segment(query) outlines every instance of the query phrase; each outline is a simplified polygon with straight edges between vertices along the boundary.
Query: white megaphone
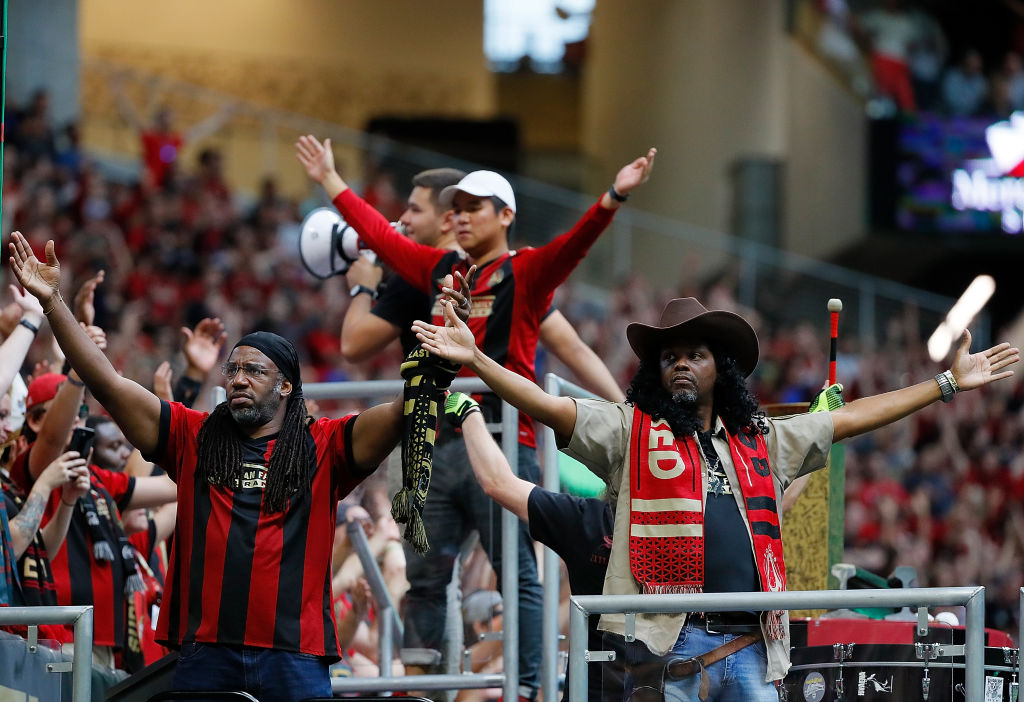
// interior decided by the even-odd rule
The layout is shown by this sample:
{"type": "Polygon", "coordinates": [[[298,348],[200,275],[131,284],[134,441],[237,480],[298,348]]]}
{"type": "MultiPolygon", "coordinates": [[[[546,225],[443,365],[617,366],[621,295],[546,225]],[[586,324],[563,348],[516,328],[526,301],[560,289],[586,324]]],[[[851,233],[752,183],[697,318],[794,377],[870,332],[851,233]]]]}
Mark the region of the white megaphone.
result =
{"type": "Polygon", "coordinates": [[[315,277],[325,279],[345,273],[358,256],[363,256],[376,263],[376,254],[365,246],[358,234],[333,208],[322,207],[314,210],[307,215],[301,225],[299,239],[299,254],[304,267],[315,277]]]}

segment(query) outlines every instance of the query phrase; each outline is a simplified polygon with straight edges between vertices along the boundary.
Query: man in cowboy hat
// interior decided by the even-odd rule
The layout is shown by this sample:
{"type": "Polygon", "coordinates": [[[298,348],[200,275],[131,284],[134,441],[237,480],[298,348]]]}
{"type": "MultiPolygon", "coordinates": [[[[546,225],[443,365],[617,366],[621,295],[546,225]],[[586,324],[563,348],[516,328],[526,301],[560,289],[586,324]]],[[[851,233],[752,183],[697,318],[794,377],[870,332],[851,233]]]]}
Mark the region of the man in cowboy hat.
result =
{"type": "MultiPolygon", "coordinates": [[[[502,398],[554,429],[564,450],[604,479],[617,506],[604,594],[779,591],[786,588],[780,533],[781,491],[796,478],[824,466],[831,443],[889,424],[935,402],[1013,374],[1007,367],[1019,360],[1019,351],[1005,343],[970,355],[970,333],[965,331],[950,369],[916,385],[849,403],[833,411],[767,419],[744,383],[759,359],[757,335],[744,319],[728,311],[709,311],[694,298],[671,300],[657,325],[629,324],[626,336],[641,362],[623,403],[550,396],[533,383],[501,367],[477,349],[468,328],[460,322],[445,328],[417,321],[413,326],[425,349],[470,367],[502,398]]],[[[783,678],[789,667],[788,619],[784,612],[637,615],[635,637],[647,646],[629,645],[625,662],[633,671],[634,699],[652,697],[689,700],[778,700],[774,682],[783,678]],[[665,658],[650,666],[651,654],[665,658]]],[[[623,635],[624,615],[603,615],[599,628],[623,635]]],[[[445,303],[445,320],[455,320],[449,304],[445,303]]]]}

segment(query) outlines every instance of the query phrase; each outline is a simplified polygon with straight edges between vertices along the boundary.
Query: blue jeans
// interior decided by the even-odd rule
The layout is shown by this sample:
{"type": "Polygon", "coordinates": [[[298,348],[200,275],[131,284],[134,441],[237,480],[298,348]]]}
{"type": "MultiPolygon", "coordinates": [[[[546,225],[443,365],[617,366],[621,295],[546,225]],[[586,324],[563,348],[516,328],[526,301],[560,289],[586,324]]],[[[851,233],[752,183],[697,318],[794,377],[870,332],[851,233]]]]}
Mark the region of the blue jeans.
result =
{"type": "Polygon", "coordinates": [[[285,702],[296,702],[313,697],[331,697],[331,688],[326,659],[309,654],[261,648],[221,646],[193,642],[182,644],[173,683],[173,690],[235,690],[248,692],[258,699],[285,702]]]}
{"type": "MultiPolygon", "coordinates": [[[[446,617],[446,590],[462,542],[472,529],[479,530],[482,545],[501,583],[501,508],[486,496],[474,477],[464,442],[460,437],[435,446],[430,487],[423,514],[430,550],[425,556],[419,556],[408,543],[404,543],[410,587],[406,597],[404,646],[442,650],[446,617]]],[[[527,526],[519,521],[519,572],[518,576],[519,612],[519,694],[532,698],[538,689],[541,658],[543,595],[538,579],[536,557],[527,526]]],[[[534,483],[539,481],[540,471],[536,450],[519,445],[519,476],[534,483]]]]}
{"type": "MultiPolygon", "coordinates": [[[[674,680],[660,664],[679,658],[687,659],[705,654],[738,637],[732,634],[710,634],[702,627],[688,621],[683,627],[670,655],[663,657],[654,656],[642,642],[634,642],[627,645],[626,659],[629,666],[651,663],[659,673],[648,675],[638,683],[647,686],[645,690],[634,690],[632,697],[636,700],[656,699],[662,688],[665,702],[697,702],[701,676],[700,672],[674,680]]],[[[779,702],[777,687],[772,683],[766,683],[767,657],[764,641],[758,641],[705,668],[711,680],[707,702],[779,702]]],[[[626,682],[626,690],[632,689],[638,682],[630,674],[626,682]]]]}

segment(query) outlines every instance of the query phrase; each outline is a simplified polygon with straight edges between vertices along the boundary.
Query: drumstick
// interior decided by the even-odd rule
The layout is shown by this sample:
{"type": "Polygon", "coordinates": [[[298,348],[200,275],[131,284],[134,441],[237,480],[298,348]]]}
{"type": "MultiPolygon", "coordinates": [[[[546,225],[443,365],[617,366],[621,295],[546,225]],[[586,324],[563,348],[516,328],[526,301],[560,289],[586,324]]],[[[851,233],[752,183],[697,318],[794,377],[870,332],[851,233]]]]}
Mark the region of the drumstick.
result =
{"type": "Polygon", "coordinates": [[[841,300],[837,298],[828,299],[827,308],[830,313],[830,347],[828,377],[828,385],[830,386],[836,383],[836,369],[838,326],[839,312],[842,310],[843,304],[841,300]]]}

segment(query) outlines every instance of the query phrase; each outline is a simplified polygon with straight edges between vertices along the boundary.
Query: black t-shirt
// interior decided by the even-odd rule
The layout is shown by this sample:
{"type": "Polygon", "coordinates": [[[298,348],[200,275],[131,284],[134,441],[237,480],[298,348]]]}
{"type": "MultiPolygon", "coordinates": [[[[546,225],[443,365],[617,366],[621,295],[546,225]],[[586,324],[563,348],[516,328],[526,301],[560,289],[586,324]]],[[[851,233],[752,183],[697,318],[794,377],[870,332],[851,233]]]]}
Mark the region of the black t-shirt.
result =
{"type": "Polygon", "coordinates": [[[412,324],[416,319],[430,320],[430,298],[424,293],[413,287],[398,275],[392,275],[376,303],[370,313],[400,328],[400,339],[403,355],[407,355],[419,343],[411,329],[412,324]]]}
{"type": "Polygon", "coordinates": [[[528,499],[529,526],[531,537],[554,550],[565,563],[568,571],[571,593],[578,595],[601,594],[611,546],[613,527],[613,519],[610,505],[603,500],[594,498],[582,498],[566,494],[551,492],[538,487],[532,490],[528,499]]]}
{"type": "MultiPolygon", "coordinates": [[[[613,528],[613,516],[610,505],[602,499],[576,497],[535,487],[528,497],[528,517],[531,537],[551,548],[566,563],[571,591],[574,595],[601,595],[611,547],[613,528]]],[[[591,701],[621,702],[623,690],[624,639],[614,635],[603,636],[597,628],[599,617],[592,616],[588,618],[588,650],[613,650],[616,654],[615,662],[601,665],[588,664],[588,696],[591,701]]]]}
{"type": "Polygon", "coordinates": [[[754,562],[749,531],[744,523],[723,470],[715,470],[719,464],[719,459],[710,441],[706,436],[700,436],[702,449],[709,463],[714,464],[711,473],[726,482],[724,494],[715,494],[710,488],[707,496],[704,515],[705,592],[749,592],[761,590],[760,579],[754,562]]]}

